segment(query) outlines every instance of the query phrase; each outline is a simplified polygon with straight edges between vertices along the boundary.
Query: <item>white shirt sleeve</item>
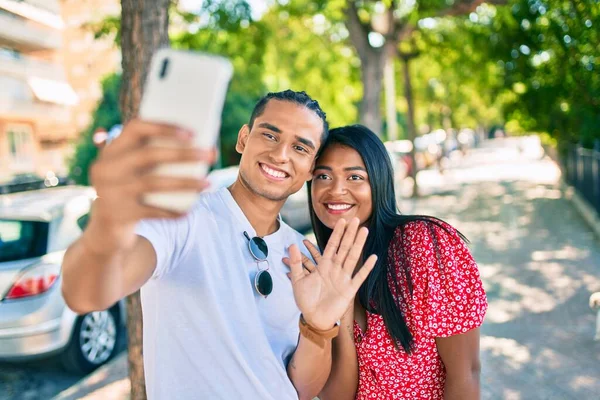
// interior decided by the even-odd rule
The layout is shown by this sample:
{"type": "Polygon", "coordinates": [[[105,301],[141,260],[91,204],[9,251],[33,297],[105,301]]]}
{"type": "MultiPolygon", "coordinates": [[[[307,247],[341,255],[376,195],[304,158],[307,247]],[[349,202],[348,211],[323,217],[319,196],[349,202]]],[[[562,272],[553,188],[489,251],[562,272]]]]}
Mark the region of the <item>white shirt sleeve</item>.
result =
{"type": "Polygon", "coordinates": [[[176,220],[164,219],[149,219],[140,221],[136,228],[136,234],[145,238],[151,243],[156,253],[157,263],[152,278],[158,278],[167,273],[177,265],[186,251],[186,244],[188,240],[190,227],[189,216],[185,216],[176,220]]]}

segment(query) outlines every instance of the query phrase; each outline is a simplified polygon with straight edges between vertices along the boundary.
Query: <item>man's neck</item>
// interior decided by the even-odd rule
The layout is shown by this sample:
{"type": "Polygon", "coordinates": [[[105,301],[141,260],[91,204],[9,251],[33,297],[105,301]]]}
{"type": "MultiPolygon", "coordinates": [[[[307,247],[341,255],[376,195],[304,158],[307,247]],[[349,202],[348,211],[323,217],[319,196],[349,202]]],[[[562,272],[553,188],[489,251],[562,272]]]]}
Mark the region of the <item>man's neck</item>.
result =
{"type": "Polygon", "coordinates": [[[271,234],[278,230],[279,223],[277,218],[282,207],[285,201],[279,202],[267,199],[254,193],[246,187],[238,177],[235,183],[228,188],[232,196],[256,232],[257,236],[263,237],[271,234]]]}

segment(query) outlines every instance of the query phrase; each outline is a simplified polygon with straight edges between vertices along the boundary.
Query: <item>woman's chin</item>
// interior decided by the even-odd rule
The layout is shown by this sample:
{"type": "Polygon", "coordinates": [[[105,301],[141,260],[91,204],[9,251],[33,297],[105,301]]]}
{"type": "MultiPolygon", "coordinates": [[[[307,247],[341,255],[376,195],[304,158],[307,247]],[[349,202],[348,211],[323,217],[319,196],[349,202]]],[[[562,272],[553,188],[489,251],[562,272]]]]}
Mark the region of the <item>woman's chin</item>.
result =
{"type": "Polygon", "coordinates": [[[321,219],[321,222],[328,228],[332,230],[334,229],[337,223],[340,219],[345,219],[347,223],[348,222],[350,218],[346,216],[342,215],[327,215],[326,218],[321,219]]]}

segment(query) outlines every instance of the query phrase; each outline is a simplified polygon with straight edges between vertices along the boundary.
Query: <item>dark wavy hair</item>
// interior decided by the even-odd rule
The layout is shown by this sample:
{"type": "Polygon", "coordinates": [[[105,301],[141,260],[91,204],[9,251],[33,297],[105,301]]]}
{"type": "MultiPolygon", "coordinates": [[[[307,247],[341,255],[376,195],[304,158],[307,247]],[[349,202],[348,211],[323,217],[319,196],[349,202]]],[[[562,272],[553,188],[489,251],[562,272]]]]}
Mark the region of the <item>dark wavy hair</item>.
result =
{"type": "Polygon", "coordinates": [[[248,125],[250,129],[252,129],[255,119],[262,115],[269,101],[274,100],[285,101],[293,103],[298,105],[303,106],[312,111],[322,120],[323,128],[321,138],[321,146],[327,138],[329,130],[329,125],[326,117],[326,113],[322,110],[318,102],[309,96],[306,92],[288,89],[280,92],[271,92],[261,98],[256,104],[252,112],[248,125]]]}
{"type": "MultiPolygon", "coordinates": [[[[402,257],[399,265],[392,265],[388,256],[388,248],[397,228],[403,229],[410,222],[421,221],[426,222],[435,245],[437,241],[433,225],[437,225],[448,232],[448,224],[434,217],[422,215],[402,215],[397,210],[394,183],[394,171],[387,150],[375,133],[361,125],[351,125],[330,130],[329,136],[322,149],[322,155],[330,146],[337,145],[346,146],[357,151],[364,162],[369,178],[372,200],[372,214],[368,223],[369,233],[363,253],[366,257],[375,253],[378,257],[376,265],[358,292],[360,304],[369,312],[382,315],[386,327],[396,346],[400,345],[408,354],[411,350],[413,338],[400,307],[393,294],[401,295],[399,278],[405,278],[410,292],[412,293],[412,285],[409,268],[406,257],[402,257]]],[[[319,220],[312,207],[311,182],[308,182],[308,187],[311,221],[319,247],[324,250],[332,231],[319,220]]],[[[461,239],[466,241],[465,237],[458,233],[461,239]]],[[[436,245],[439,261],[440,255],[436,245]]]]}

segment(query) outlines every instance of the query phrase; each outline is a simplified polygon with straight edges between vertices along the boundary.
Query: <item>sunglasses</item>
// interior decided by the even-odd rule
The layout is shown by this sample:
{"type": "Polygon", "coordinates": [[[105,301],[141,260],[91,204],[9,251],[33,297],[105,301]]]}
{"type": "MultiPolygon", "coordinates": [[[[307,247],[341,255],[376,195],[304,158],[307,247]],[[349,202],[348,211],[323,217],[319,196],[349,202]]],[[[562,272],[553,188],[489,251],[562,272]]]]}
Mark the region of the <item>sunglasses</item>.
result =
{"type": "Polygon", "coordinates": [[[268,255],[268,247],[265,241],[259,237],[250,238],[249,234],[244,230],[244,235],[248,240],[248,247],[251,254],[257,263],[258,272],[255,276],[254,281],[255,290],[262,296],[265,298],[273,291],[273,281],[270,273],[269,272],[269,264],[267,259],[268,255]],[[267,265],[266,269],[261,269],[260,266],[261,262],[266,262],[267,265]]]}

